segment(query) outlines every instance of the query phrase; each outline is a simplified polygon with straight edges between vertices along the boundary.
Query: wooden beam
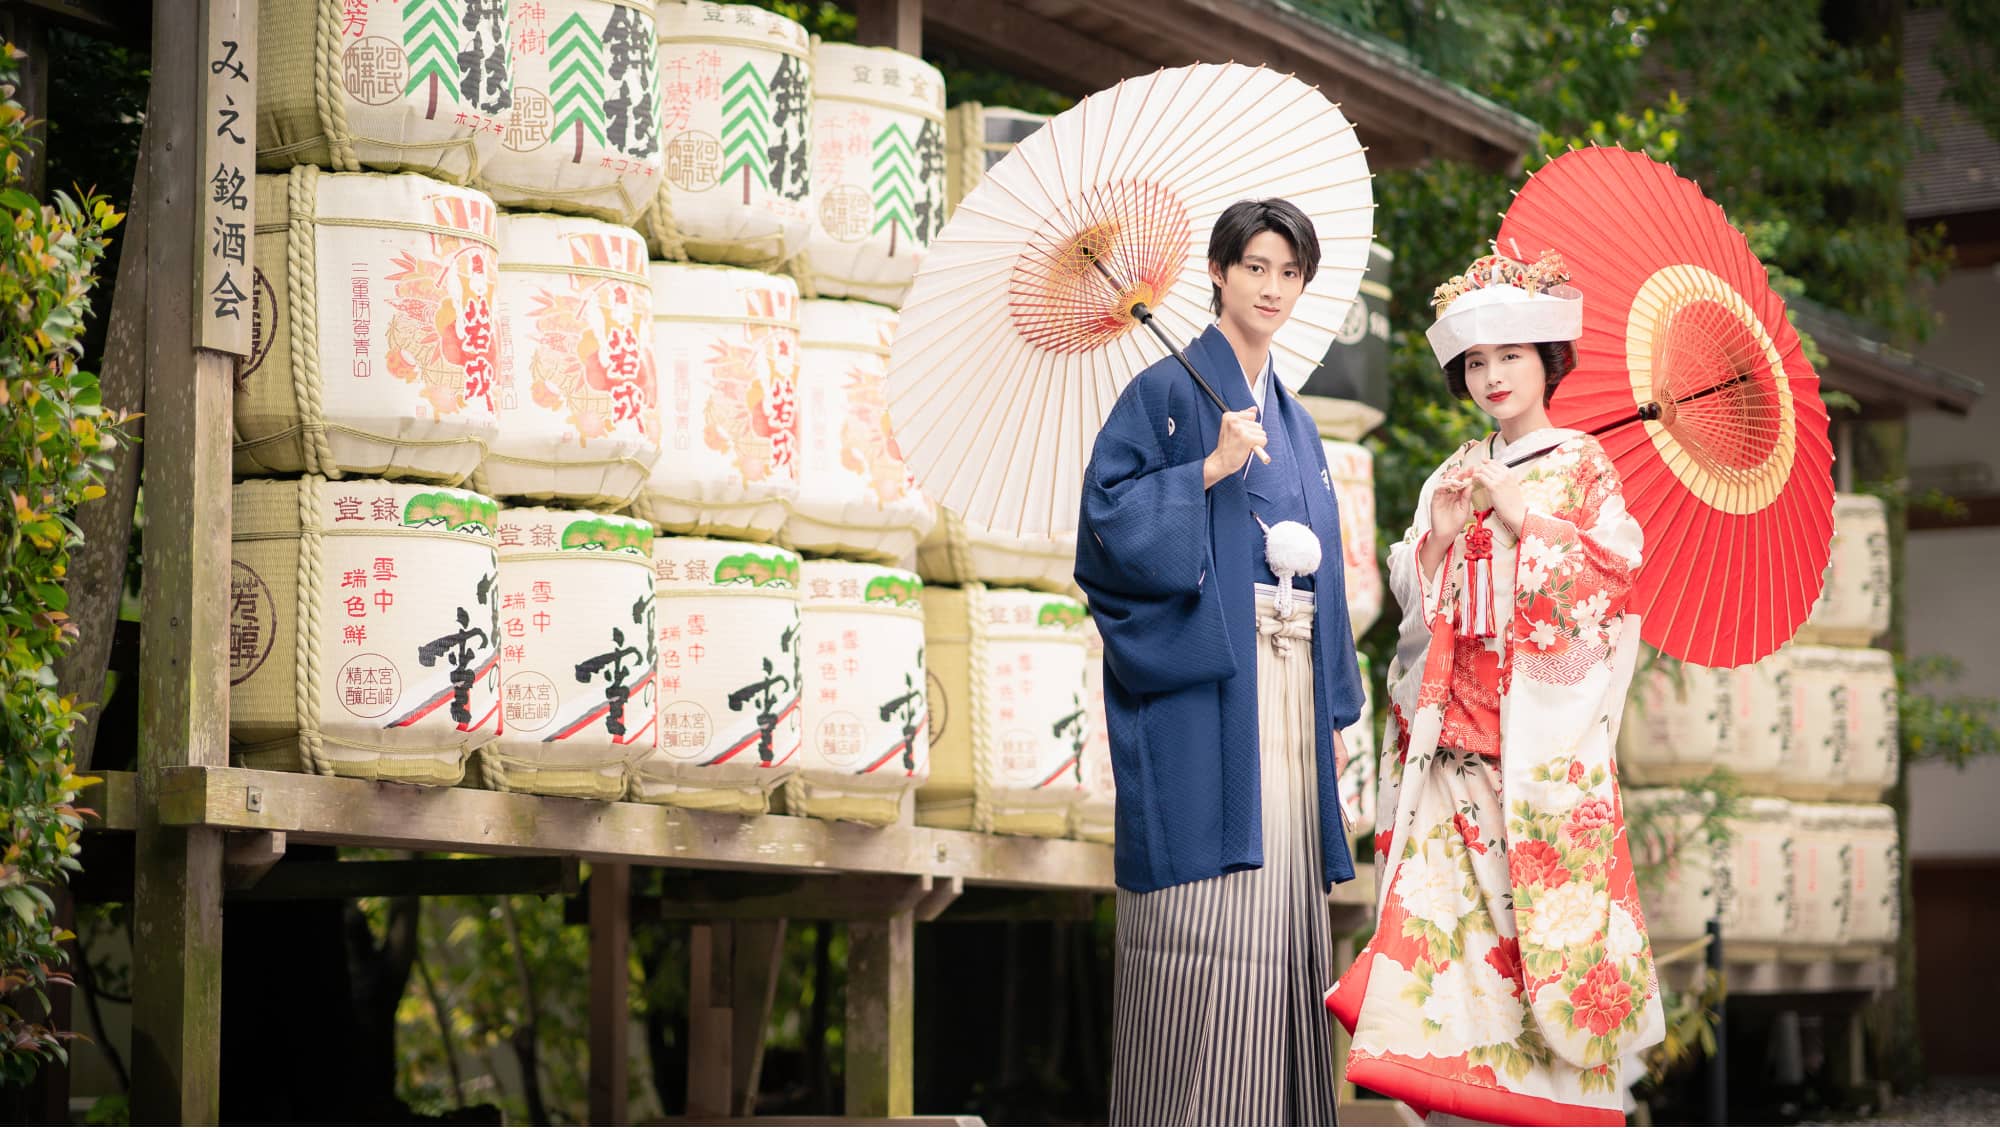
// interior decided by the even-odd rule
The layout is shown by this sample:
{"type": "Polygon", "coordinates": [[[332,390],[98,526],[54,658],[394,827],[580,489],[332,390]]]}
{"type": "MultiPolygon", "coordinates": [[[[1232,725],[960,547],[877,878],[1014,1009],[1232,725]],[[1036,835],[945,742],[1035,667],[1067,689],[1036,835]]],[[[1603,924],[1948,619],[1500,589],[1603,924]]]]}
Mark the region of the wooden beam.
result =
{"type": "MultiPolygon", "coordinates": [[[[459,788],[434,788],[205,765],[169,771],[160,795],[160,818],[166,825],[286,831],[293,841],[496,855],[571,854],[586,860],[771,872],[875,873],[964,878],[967,883],[1109,891],[1113,884],[1112,851],[1107,845],[1066,840],[990,835],[906,825],[879,828],[789,816],[747,817],[636,803],[557,798],[459,788]]],[[[119,825],[115,808],[108,825],[119,825]]]]}
{"type": "MultiPolygon", "coordinates": [[[[223,837],[219,829],[162,823],[156,804],[173,769],[228,764],[227,614],[230,570],[232,357],[194,348],[204,175],[197,162],[202,136],[212,128],[203,108],[209,41],[222,34],[254,44],[257,9],[253,0],[203,0],[190,14],[184,5],[157,0],[162,14],[153,21],[153,87],[149,101],[149,220],[161,237],[149,238],[146,409],[151,421],[145,459],[155,470],[146,483],[149,522],[166,533],[148,545],[140,685],[142,736],[133,947],[132,1110],[135,1122],[215,1123],[219,1116],[223,837]]],[[[244,124],[256,121],[253,94],[236,107],[244,124]]]]}
{"type": "Polygon", "coordinates": [[[86,33],[105,40],[138,47],[148,46],[151,42],[151,5],[120,0],[4,0],[0,7],[38,16],[48,24],[86,33]]]}
{"type": "Polygon", "coordinates": [[[926,5],[923,0],[856,0],[855,6],[857,18],[856,42],[862,45],[889,47],[913,56],[922,57],[922,31],[926,5]]]}
{"type": "Polygon", "coordinates": [[[859,922],[849,925],[845,1047],[845,1115],[849,1118],[883,1118],[912,1116],[914,1065],[914,917],[907,912],[882,922],[859,922]]]}
{"type": "Polygon", "coordinates": [[[513,894],[548,895],[574,894],[581,886],[578,863],[574,858],[424,858],[371,861],[286,861],[273,868],[255,886],[228,894],[229,901],[345,900],[381,896],[489,896],[513,894]]]}
{"type": "Polygon", "coordinates": [[[1960,511],[1946,514],[1926,506],[1910,505],[1907,511],[1908,528],[1911,532],[1968,529],[1987,529],[2000,527],[2000,494],[1957,496],[1952,499],[1960,511]]]}
{"type": "Polygon", "coordinates": [[[1113,44],[1084,35],[1060,23],[1039,16],[1008,0],[952,0],[929,5],[924,12],[925,32],[930,42],[987,62],[1056,91],[1080,98],[1124,78],[1151,72],[1158,64],[1113,44]]]}
{"type": "Polygon", "coordinates": [[[631,932],[629,918],[631,866],[617,863],[594,866],[590,880],[590,1036],[588,1085],[591,1124],[620,1125],[628,1123],[629,1059],[629,961],[631,932]]]}
{"type": "MultiPolygon", "coordinates": [[[[79,772],[91,765],[103,705],[106,676],[124,595],[128,547],[133,527],[141,458],[137,444],[143,437],[143,418],[130,426],[134,442],[113,452],[114,467],[104,480],[105,496],[80,507],[75,516],[84,543],[71,554],[65,586],[71,618],[80,635],[56,666],[61,691],[86,704],[87,711],[72,736],[79,772]]],[[[146,364],[149,222],[148,127],[142,126],[139,159],[131,196],[132,204],[122,229],[119,269],[112,295],[111,310],[99,380],[102,403],[107,411],[138,413],[143,406],[146,364]]]]}
{"type": "Polygon", "coordinates": [[[886,919],[898,913],[915,910],[934,889],[929,879],[897,874],[776,874],[689,871],[666,882],[660,897],[643,900],[634,909],[634,918],[649,921],[779,921],[791,919],[846,921],[886,919]]]}

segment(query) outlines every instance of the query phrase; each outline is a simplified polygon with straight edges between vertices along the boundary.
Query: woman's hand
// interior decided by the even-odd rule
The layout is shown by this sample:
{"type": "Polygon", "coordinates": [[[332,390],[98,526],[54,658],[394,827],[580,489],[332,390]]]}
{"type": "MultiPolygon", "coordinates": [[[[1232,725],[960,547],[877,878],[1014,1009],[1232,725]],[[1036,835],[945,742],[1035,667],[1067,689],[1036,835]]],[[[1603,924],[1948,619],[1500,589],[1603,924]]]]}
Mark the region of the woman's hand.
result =
{"type": "Polygon", "coordinates": [[[1447,547],[1471,519],[1471,505],[1470,494],[1473,481],[1472,475],[1464,468],[1456,467],[1443,473],[1433,493],[1431,505],[1432,535],[1434,541],[1442,541],[1447,547]]]}
{"type": "Polygon", "coordinates": [[[1518,535],[1525,516],[1525,503],[1519,486],[1510,470],[1499,460],[1489,460],[1482,463],[1471,472],[1471,481],[1484,488],[1490,498],[1494,512],[1509,529],[1518,535]]]}
{"type": "Polygon", "coordinates": [[[1258,410],[1253,407],[1243,411],[1225,413],[1222,417],[1216,448],[1205,459],[1203,465],[1204,487],[1209,487],[1243,468],[1253,453],[1268,463],[1270,459],[1264,450],[1267,442],[1266,431],[1257,421],[1258,410]]]}

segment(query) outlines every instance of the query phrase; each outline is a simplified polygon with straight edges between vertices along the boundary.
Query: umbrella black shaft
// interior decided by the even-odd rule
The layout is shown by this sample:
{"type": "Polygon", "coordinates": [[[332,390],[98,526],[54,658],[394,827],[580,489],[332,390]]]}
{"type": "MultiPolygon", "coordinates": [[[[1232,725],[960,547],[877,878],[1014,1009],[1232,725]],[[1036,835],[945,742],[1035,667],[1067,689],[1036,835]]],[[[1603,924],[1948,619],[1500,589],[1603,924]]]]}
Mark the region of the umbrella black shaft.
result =
{"type": "MultiPolygon", "coordinates": [[[[1225,415],[1229,410],[1224,401],[1194,367],[1181,350],[1172,340],[1163,328],[1157,324],[1152,313],[1143,302],[1135,302],[1129,311],[1156,336],[1225,415]]],[[[1089,261],[1115,289],[1122,290],[1124,283],[1113,273],[1100,256],[1088,254],[1089,261]]]]}
{"type": "MultiPolygon", "coordinates": [[[[1662,409],[1658,403],[1649,402],[1639,406],[1633,414],[1595,428],[1587,433],[1593,437],[1597,437],[1635,422],[1654,421],[1662,417],[1662,409]]],[[[1749,373],[1740,373],[1734,377],[1673,401],[1676,406],[1699,400],[1749,381],[1753,376],[1749,373]]],[[[1554,451],[1560,444],[1534,451],[1505,463],[1510,468],[1517,467],[1554,451]]]]}

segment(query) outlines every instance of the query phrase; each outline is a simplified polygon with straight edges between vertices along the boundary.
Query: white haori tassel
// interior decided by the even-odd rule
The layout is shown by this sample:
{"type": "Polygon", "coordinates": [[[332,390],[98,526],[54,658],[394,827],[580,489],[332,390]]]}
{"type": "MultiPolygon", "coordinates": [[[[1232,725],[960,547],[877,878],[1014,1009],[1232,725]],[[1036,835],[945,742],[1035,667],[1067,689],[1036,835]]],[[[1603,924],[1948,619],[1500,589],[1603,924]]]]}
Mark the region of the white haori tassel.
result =
{"type": "Polygon", "coordinates": [[[1293,521],[1283,521],[1274,526],[1257,519],[1266,536],[1265,554],[1268,567],[1277,579],[1276,614],[1281,619],[1290,619],[1294,608],[1292,580],[1297,576],[1315,574],[1320,566],[1322,549],[1318,537],[1307,525],[1293,521]]]}

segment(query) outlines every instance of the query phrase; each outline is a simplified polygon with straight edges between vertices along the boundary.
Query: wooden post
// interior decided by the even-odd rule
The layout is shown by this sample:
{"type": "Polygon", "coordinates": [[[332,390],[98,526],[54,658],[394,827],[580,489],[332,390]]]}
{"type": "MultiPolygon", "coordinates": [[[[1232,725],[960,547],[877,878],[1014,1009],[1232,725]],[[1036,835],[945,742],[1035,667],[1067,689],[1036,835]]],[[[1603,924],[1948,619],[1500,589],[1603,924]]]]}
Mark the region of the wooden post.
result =
{"type": "MultiPolygon", "coordinates": [[[[80,635],[57,665],[60,689],[89,706],[72,737],[79,772],[89,768],[102,715],[103,690],[125,586],[128,542],[132,531],[139,478],[140,454],[137,446],[126,446],[113,453],[114,469],[104,477],[105,496],[79,508],[75,518],[84,538],[81,548],[72,553],[65,585],[71,615],[80,635]]],[[[146,157],[151,131],[143,126],[129,213],[123,225],[121,253],[100,375],[101,400],[107,411],[138,412],[143,406],[147,351],[150,186],[146,157]]],[[[142,438],[143,419],[130,426],[135,440],[142,438]]]]}
{"type": "Polygon", "coordinates": [[[734,1039],[732,1000],[734,940],[732,922],[713,921],[695,924],[690,930],[689,955],[689,1040],[686,1118],[695,1122],[726,1119],[730,1117],[734,1039]]]}
{"type": "Polygon", "coordinates": [[[849,925],[849,939],[845,1045],[846,1116],[853,1118],[907,1117],[912,1115],[914,1064],[914,915],[906,910],[880,922],[859,922],[849,925]]]}
{"type": "Polygon", "coordinates": [[[907,54],[920,57],[922,53],[923,0],[857,0],[855,7],[857,15],[856,41],[861,45],[889,47],[907,54]]]}
{"type": "Polygon", "coordinates": [[[629,915],[631,872],[630,864],[608,863],[593,865],[589,883],[590,938],[590,1052],[589,1077],[590,1123],[598,1125],[620,1125],[628,1122],[629,1064],[628,1036],[630,1021],[628,1002],[630,933],[629,915]]]}
{"type": "MultiPolygon", "coordinates": [[[[236,42],[239,60],[255,59],[256,4],[250,0],[202,0],[190,17],[185,5],[156,0],[149,127],[149,223],[159,237],[148,239],[147,410],[149,414],[147,517],[158,534],[149,541],[142,614],[140,808],[136,841],[132,1106],[135,1123],[212,1124],[219,1118],[223,839],[220,830],[163,827],[156,807],[169,771],[185,765],[223,767],[228,763],[228,612],[231,504],[232,356],[195,347],[206,295],[196,289],[207,244],[200,223],[208,193],[207,142],[223,121],[207,103],[211,53],[220,38],[236,42]]],[[[232,90],[235,129],[254,146],[255,82],[247,79],[232,90]]]]}
{"type": "Polygon", "coordinates": [[[783,958],[787,922],[782,919],[774,921],[738,922],[733,926],[735,949],[733,958],[731,1083],[732,1117],[748,1118],[756,1116],[756,1101],[760,1087],[765,1031],[773,1005],[783,958]]]}

